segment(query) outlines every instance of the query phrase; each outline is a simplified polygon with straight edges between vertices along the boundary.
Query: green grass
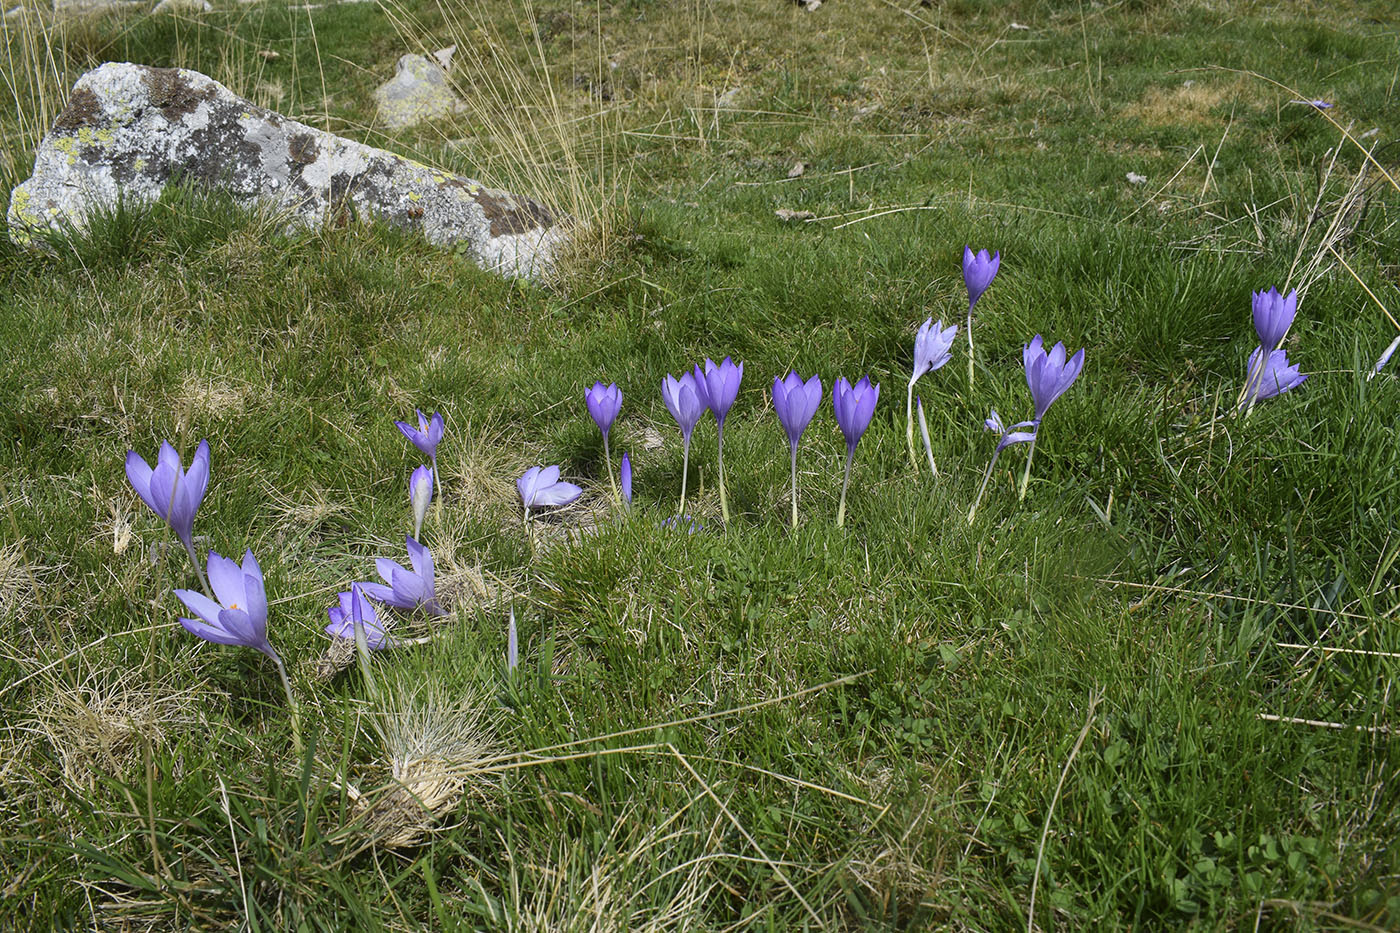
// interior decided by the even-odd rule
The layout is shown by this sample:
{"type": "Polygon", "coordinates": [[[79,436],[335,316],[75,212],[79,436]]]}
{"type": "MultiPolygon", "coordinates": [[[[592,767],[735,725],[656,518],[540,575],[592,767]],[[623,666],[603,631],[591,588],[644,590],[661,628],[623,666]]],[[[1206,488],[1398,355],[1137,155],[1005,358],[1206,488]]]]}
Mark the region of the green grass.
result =
{"type": "MultiPolygon", "coordinates": [[[[550,287],[504,282],[399,232],[368,225],[285,236],[220,199],[176,190],[151,209],[114,211],[51,253],[21,252],[0,239],[0,841],[0,927],[33,929],[1002,930],[1037,928],[1384,929],[1400,923],[1395,692],[1400,649],[1400,383],[1364,375],[1396,331],[1374,301],[1397,313],[1397,191],[1374,171],[1358,186],[1364,207],[1334,244],[1357,278],[1321,246],[1364,162],[1350,132],[1395,176],[1395,16],[1386,3],[901,3],[831,0],[813,15],[785,3],[440,6],[416,1],[392,8],[228,4],[203,17],[124,17],[56,27],[47,37],[66,82],[103,59],[195,67],[306,121],[518,188],[556,172],[562,204],[585,176],[611,219],[602,248],[550,287]],[[259,556],[273,606],[268,631],[291,671],[309,751],[295,756],[282,687],[264,657],[189,637],[170,589],[195,582],[171,534],[131,491],[121,461],[170,439],[187,458],[208,437],[214,477],[194,528],[202,546],[259,556]],[[408,473],[421,461],[392,425],[416,407],[446,415],[441,499],[423,528],[452,616],[406,629],[434,640],[375,657],[375,687],[355,668],[321,679],[326,607],[381,556],[403,560],[408,473]],[[406,48],[437,48],[483,25],[511,37],[523,20],[541,23],[539,45],[502,44],[504,98],[539,100],[541,48],[562,119],[577,117],[578,137],[547,127],[532,150],[486,110],[390,139],[374,127],[369,95],[406,48]],[[825,400],[799,451],[801,524],[788,527],[788,451],[766,393],[787,369],[881,382],[881,403],[857,455],[845,529],[834,527],[845,448],[825,400]],[[909,469],[901,408],[915,330],[927,315],[961,322],[963,244],[1000,249],[1002,271],[977,308],[977,383],[968,385],[961,333],[952,363],[920,381],[941,478],[909,469]],[[724,354],[746,363],[724,444],[732,522],[720,522],[712,420],[696,430],[689,485],[697,534],[662,526],[679,496],[682,449],[657,391],[664,375],[724,354]],[[1035,332],[1088,350],[1084,375],[1047,415],[1026,502],[1016,500],[1025,447],[1003,454],[974,525],[965,519],[993,448],[981,419],[1030,417],[1019,349],[1035,332]],[[1251,289],[1307,286],[1287,348],[1311,379],[1244,418],[1230,416],[1252,344],[1251,289]],[[432,727],[454,782],[436,822],[407,822],[419,840],[393,847],[371,832],[414,760],[403,735],[432,727]],[[581,398],[594,379],[619,382],[625,403],[611,443],[635,462],[637,511],[625,521],[611,508],[600,440],[581,398]],[[535,463],[556,463],[586,490],[583,507],[527,539],[512,480],[535,463]],[[520,629],[521,667],[503,669],[510,608],[520,629]],[[818,223],[779,223],[781,207],[813,211],[818,223]],[[1291,98],[1334,100],[1329,120],[1291,98]]],[[[35,144],[30,114],[55,105],[59,84],[11,73],[18,109],[1,115],[10,185],[26,177],[35,144]]],[[[13,57],[36,35],[5,26],[13,57]]]]}

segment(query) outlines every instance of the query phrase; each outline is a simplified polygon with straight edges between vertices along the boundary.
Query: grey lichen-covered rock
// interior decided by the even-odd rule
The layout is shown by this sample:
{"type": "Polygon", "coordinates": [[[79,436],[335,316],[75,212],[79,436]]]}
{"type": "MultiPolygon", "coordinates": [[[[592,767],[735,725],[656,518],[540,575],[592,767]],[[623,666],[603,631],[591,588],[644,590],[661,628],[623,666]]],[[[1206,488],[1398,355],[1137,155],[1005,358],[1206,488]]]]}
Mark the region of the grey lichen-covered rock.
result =
{"type": "Polygon", "coordinates": [[[381,121],[391,129],[400,129],[422,122],[447,116],[456,110],[458,102],[442,66],[421,55],[407,54],[399,59],[396,76],[375,90],[374,96],[381,121]]]}
{"type": "Polygon", "coordinates": [[[288,212],[289,227],[369,215],[401,228],[420,230],[433,244],[458,244],[482,266],[506,275],[538,278],[549,272],[558,251],[568,239],[567,223],[539,203],[305,125],[241,99],[219,83],[197,72],[110,62],[84,75],[75,85],[68,104],[39,146],[33,176],[13,190],[8,215],[10,237],[19,244],[32,243],[36,233],[81,229],[90,211],[115,205],[152,203],[171,182],[230,193],[238,203],[267,205],[288,212]]]}

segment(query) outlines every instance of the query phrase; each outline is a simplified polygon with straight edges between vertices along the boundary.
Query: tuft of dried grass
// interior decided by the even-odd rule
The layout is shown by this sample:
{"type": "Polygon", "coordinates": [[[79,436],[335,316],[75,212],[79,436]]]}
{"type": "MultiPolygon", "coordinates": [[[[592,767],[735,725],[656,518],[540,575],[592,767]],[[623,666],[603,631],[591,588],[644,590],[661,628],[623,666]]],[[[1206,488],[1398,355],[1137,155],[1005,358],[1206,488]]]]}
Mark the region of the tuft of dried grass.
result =
{"type": "Polygon", "coordinates": [[[63,781],[77,792],[92,792],[98,775],[126,776],[139,759],[142,746],[160,747],[168,740],[171,731],[200,724],[201,718],[189,711],[207,707],[216,689],[207,683],[198,683],[177,690],[169,683],[142,681],[144,671],[129,669],[92,669],[79,683],[64,683],[53,676],[33,708],[35,730],[47,740],[60,762],[63,781]]]}
{"type": "Polygon", "coordinates": [[[431,831],[437,819],[469,793],[484,794],[489,773],[483,766],[497,754],[488,699],[482,691],[461,693],[434,681],[411,683],[402,677],[375,698],[379,708],[370,720],[388,760],[391,783],[379,794],[359,797],[360,821],[367,836],[377,844],[394,849],[415,844],[431,831]]]}

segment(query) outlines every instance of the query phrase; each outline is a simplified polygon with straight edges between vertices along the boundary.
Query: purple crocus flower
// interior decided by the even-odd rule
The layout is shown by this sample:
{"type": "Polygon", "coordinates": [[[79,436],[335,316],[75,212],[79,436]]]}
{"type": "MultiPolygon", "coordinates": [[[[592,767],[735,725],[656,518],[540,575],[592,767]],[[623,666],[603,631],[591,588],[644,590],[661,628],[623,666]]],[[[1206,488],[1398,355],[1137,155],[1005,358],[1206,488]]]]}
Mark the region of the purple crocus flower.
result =
{"type": "Polygon", "coordinates": [[[398,428],[411,443],[431,461],[439,499],[441,495],[440,478],[438,474],[436,462],[436,450],[444,434],[444,422],[442,416],[436,411],[429,421],[420,410],[415,409],[418,425],[417,429],[402,421],[395,421],[398,428]]]}
{"type": "Polygon", "coordinates": [[[597,382],[584,394],[588,411],[606,440],[610,429],[620,411],[622,400],[621,392],[615,383],[605,386],[601,382],[597,382]]]}
{"type": "Polygon", "coordinates": [[[364,593],[372,599],[399,609],[412,610],[421,607],[433,616],[446,614],[436,601],[435,588],[434,562],[430,551],[410,535],[406,539],[411,571],[394,561],[383,558],[376,559],[376,567],[385,584],[369,582],[360,585],[364,593]]]}
{"type": "Polygon", "coordinates": [[[422,524],[432,498],[433,480],[433,472],[427,465],[421,465],[411,473],[409,486],[410,500],[414,518],[414,537],[420,537],[422,524]]]}
{"type": "Polygon", "coordinates": [[[622,456],[620,470],[621,494],[625,505],[629,510],[632,504],[632,466],[628,453],[624,452],[622,456]]]}
{"type": "Polygon", "coordinates": [[[703,371],[697,363],[694,372],[697,388],[704,403],[715,415],[717,423],[717,455],[720,499],[723,518],[727,525],[729,519],[723,459],[723,426],[725,418],[737,396],[743,374],[743,364],[735,364],[727,355],[721,364],[717,364],[707,357],[703,371]]]}
{"type": "Polygon", "coordinates": [[[583,491],[577,485],[559,480],[560,470],[559,466],[537,467],[531,468],[517,480],[517,487],[528,516],[531,511],[536,509],[566,506],[576,500],[583,491]]]}
{"type": "Polygon", "coordinates": [[[145,460],[133,450],[128,450],[125,465],[127,477],[141,499],[163,520],[167,522],[183,545],[199,576],[207,597],[211,592],[193,545],[193,521],[207,489],[210,472],[210,452],[207,440],[201,440],[187,472],[183,469],[180,456],[169,442],[162,442],[156,467],[152,469],[145,460]]]}
{"type": "Polygon", "coordinates": [[[791,453],[792,499],[792,519],[794,529],[797,523],[797,450],[800,439],[819,406],[823,391],[820,379],[816,374],[805,382],[794,370],[782,379],[774,378],[772,398],[774,409],[789,440],[791,453]]]}
{"type": "Polygon", "coordinates": [[[970,310],[990,285],[998,272],[1000,260],[999,250],[993,257],[985,248],[974,254],[970,246],[965,246],[963,261],[963,275],[969,298],[970,310]]]}
{"type": "Polygon", "coordinates": [[[586,406],[591,416],[601,431],[603,439],[605,461],[609,482],[612,487],[615,501],[618,494],[617,487],[612,473],[609,446],[609,431],[620,411],[622,400],[620,391],[615,383],[605,386],[600,382],[596,382],[585,394],[586,406]]]}
{"type": "Polygon", "coordinates": [[[973,309],[981,296],[990,285],[998,272],[1000,261],[999,250],[994,256],[990,256],[987,250],[983,249],[974,254],[969,246],[965,246],[963,261],[963,275],[968,294],[969,306],[967,321],[967,333],[969,349],[968,367],[970,387],[973,383],[974,365],[973,353],[972,320],[973,309]]]}
{"type": "Polygon", "coordinates": [[[202,639],[219,644],[249,647],[261,652],[274,662],[285,690],[292,719],[294,747],[300,754],[301,744],[296,701],[282,660],[267,638],[268,605],[262,572],[251,550],[246,550],[242,565],[211,550],[208,556],[208,576],[215,599],[192,590],[177,589],[173,592],[198,619],[180,618],[180,623],[186,630],[202,639]]]}
{"type": "Polygon", "coordinates": [[[1059,342],[1047,353],[1043,348],[1042,336],[1036,335],[1031,342],[1023,348],[1023,361],[1027,382],[1035,403],[1035,423],[1041,421],[1051,404],[1073,384],[1082,370],[1085,351],[1081,348],[1072,358],[1066,359],[1067,352],[1063,343],[1059,342]]]}
{"type": "Polygon", "coordinates": [[[1048,352],[1044,351],[1042,338],[1038,333],[1030,343],[1023,348],[1023,362],[1027,383],[1032,395],[1035,407],[1034,430],[1030,439],[1031,445],[1019,492],[1020,500],[1025,498],[1039,425],[1051,404],[1075,382],[1083,368],[1085,351],[1082,347],[1073,357],[1066,359],[1067,352],[1063,343],[1059,342],[1048,352]]]}
{"type": "Polygon", "coordinates": [[[1261,345],[1271,351],[1278,348],[1287,333],[1296,314],[1297,306],[1297,289],[1291,291],[1285,296],[1280,294],[1277,289],[1271,287],[1269,291],[1252,292],[1252,305],[1254,325],[1261,345]]]}
{"type": "Polygon", "coordinates": [[[245,553],[242,565],[213,551],[208,554],[208,575],[216,599],[192,590],[177,589],[173,592],[199,620],[181,618],[180,622],[186,630],[199,637],[218,644],[243,646],[258,650],[280,665],[280,658],[268,641],[266,628],[268,612],[263,576],[256,559],[250,550],[245,553]]]}
{"type": "Polygon", "coordinates": [[[685,371],[679,379],[667,374],[662,385],[663,401],[680,428],[683,438],[683,464],[680,506],[680,514],[684,514],[688,468],[688,454],[693,430],[706,409],[706,403],[693,373],[685,371]]]}
{"type": "Polygon", "coordinates": [[[375,610],[373,604],[366,596],[360,583],[353,583],[351,591],[338,593],[338,604],[330,607],[327,611],[330,622],[325,628],[326,632],[334,637],[355,641],[355,628],[357,624],[363,629],[367,647],[373,651],[393,646],[394,640],[388,635],[375,610]]]}
{"type": "Polygon", "coordinates": [[[984,428],[998,435],[998,442],[975,500],[969,512],[968,519],[969,525],[973,522],[976,512],[1000,453],[1007,447],[1020,443],[1034,443],[1039,425],[1039,421],[1025,421],[1014,424],[1008,429],[993,408],[989,418],[984,420],[984,428]],[[1028,427],[1029,431],[1019,430],[1028,427]]]}
{"type": "Polygon", "coordinates": [[[936,324],[931,317],[920,328],[916,336],[913,371],[909,382],[906,403],[906,432],[911,464],[917,469],[913,430],[913,394],[915,384],[925,373],[939,369],[949,361],[957,329],[955,324],[944,329],[941,318],[936,324]]]}
{"type": "Polygon", "coordinates": [[[832,392],[832,403],[837,422],[845,438],[848,450],[841,499],[838,508],[837,524],[840,528],[844,523],[846,494],[848,489],[853,459],[857,444],[869,426],[878,397],[880,388],[878,384],[872,386],[867,375],[854,386],[844,377],[838,377],[832,392]]]}
{"type": "Polygon", "coordinates": [[[1297,387],[1309,377],[1300,373],[1298,365],[1289,365],[1286,351],[1281,349],[1270,352],[1261,367],[1260,360],[1263,348],[1258,345],[1250,355],[1247,365],[1247,373],[1259,374],[1248,383],[1243,404],[1247,407],[1255,402],[1273,397],[1297,387]]]}

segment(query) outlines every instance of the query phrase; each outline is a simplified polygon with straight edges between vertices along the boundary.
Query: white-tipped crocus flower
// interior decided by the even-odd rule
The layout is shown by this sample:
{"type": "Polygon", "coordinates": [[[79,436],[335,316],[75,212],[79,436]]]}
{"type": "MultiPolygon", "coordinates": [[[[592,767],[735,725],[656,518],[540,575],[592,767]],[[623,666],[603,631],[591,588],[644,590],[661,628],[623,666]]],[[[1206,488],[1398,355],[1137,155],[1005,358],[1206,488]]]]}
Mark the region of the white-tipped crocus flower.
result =
{"type": "Polygon", "coordinates": [[[917,460],[914,441],[913,394],[915,383],[926,373],[939,369],[949,361],[952,347],[957,331],[956,324],[944,328],[941,320],[935,323],[931,316],[920,328],[916,336],[913,368],[908,387],[906,406],[906,430],[910,462],[917,470],[917,460]]]}
{"type": "Polygon", "coordinates": [[[414,521],[414,537],[420,537],[422,525],[432,499],[433,489],[433,470],[426,465],[421,465],[411,473],[409,488],[410,500],[414,521]]]}

